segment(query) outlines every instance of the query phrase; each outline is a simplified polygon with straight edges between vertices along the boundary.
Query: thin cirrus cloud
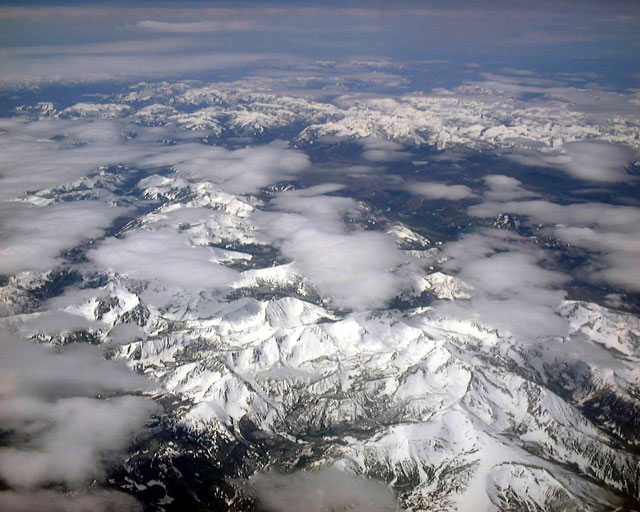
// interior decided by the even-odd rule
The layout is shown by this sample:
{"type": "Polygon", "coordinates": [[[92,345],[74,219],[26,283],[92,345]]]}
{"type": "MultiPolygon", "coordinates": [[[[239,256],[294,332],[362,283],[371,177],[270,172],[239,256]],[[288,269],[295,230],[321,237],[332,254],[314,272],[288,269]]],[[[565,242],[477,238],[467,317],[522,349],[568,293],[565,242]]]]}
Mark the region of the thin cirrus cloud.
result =
{"type": "Polygon", "coordinates": [[[27,81],[55,82],[60,81],[67,82],[168,76],[184,73],[227,68],[236,68],[256,64],[264,65],[278,61],[284,62],[285,58],[282,54],[264,53],[208,53],[189,53],[188,58],[170,58],[166,55],[147,54],[143,55],[94,55],[90,56],[58,55],[35,56],[27,60],[20,56],[14,56],[4,59],[2,77],[0,82],[6,85],[17,84],[27,81]]]}
{"type": "Polygon", "coordinates": [[[182,34],[195,33],[205,33],[244,30],[251,30],[255,28],[257,24],[254,20],[232,19],[225,20],[210,20],[183,22],[171,22],[151,20],[141,20],[136,23],[136,27],[147,31],[167,33],[178,33],[182,34]]]}
{"type": "Polygon", "coordinates": [[[181,37],[157,37],[152,39],[138,40],[127,40],[99,43],[36,46],[8,47],[0,49],[0,55],[6,58],[15,56],[28,57],[50,55],[63,55],[67,54],[80,55],[119,54],[161,53],[174,50],[183,50],[202,44],[194,38],[181,37]]]}

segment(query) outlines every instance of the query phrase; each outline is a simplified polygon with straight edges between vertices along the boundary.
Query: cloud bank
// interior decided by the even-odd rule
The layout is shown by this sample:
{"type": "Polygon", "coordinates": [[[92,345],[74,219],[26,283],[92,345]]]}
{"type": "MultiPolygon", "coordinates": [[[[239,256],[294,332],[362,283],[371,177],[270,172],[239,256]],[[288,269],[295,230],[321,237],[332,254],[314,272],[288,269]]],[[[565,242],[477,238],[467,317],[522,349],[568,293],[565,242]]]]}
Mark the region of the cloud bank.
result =
{"type": "MultiPolygon", "coordinates": [[[[123,362],[104,360],[101,349],[95,346],[85,345],[68,346],[58,349],[34,344],[30,341],[12,338],[5,334],[0,342],[0,378],[2,382],[0,397],[0,429],[9,433],[10,445],[0,448],[0,478],[18,492],[30,492],[38,487],[53,484],[64,484],[68,487],[82,489],[96,479],[103,479],[109,466],[114,463],[157,408],[156,403],[133,394],[141,391],[154,389],[152,384],[145,378],[130,371],[123,362]]],[[[39,494],[28,499],[38,500],[39,494]]]]}
{"type": "Polygon", "coordinates": [[[635,178],[627,172],[626,166],[637,156],[637,152],[626,146],[600,141],[578,141],[565,143],[562,147],[562,153],[535,153],[517,154],[510,156],[513,160],[525,165],[559,168],[576,179],[600,183],[607,183],[628,182],[635,178]]]}
{"type": "Polygon", "coordinates": [[[464,185],[450,185],[442,183],[432,182],[408,182],[403,188],[412,194],[420,196],[424,198],[434,200],[441,199],[453,201],[470,198],[475,196],[472,190],[468,187],[464,185]]]}
{"type": "Polygon", "coordinates": [[[587,271],[585,277],[596,282],[601,281],[632,291],[640,291],[640,208],[594,203],[561,205],[544,200],[528,201],[488,202],[472,206],[468,210],[471,215],[484,218],[494,217],[500,213],[509,213],[528,217],[532,222],[546,224],[545,232],[551,236],[572,245],[586,249],[592,252],[593,265],[587,271]]]}
{"type": "Polygon", "coordinates": [[[294,266],[339,307],[350,309],[365,309],[382,307],[385,303],[399,293],[404,284],[401,278],[393,272],[394,268],[406,262],[406,258],[396,247],[392,239],[387,235],[379,232],[351,229],[342,220],[345,216],[360,217],[358,202],[350,198],[325,195],[341,189],[340,185],[327,184],[300,190],[281,193],[271,204],[279,211],[257,212],[252,216],[269,238],[275,240],[283,255],[293,260],[294,266]]]}
{"type": "Polygon", "coordinates": [[[111,270],[136,279],[158,280],[178,287],[202,289],[221,288],[232,282],[239,274],[235,271],[217,263],[215,253],[208,248],[193,246],[187,237],[173,231],[160,230],[133,232],[120,239],[112,238],[104,241],[97,247],[88,252],[87,257],[93,261],[98,267],[111,270]]]}
{"type": "Polygon", "coordinates": [[[44,271],[57,267],[62,261],[59,255],[66,249],[70,249],[84,241],[101,236],[114,220],[126,212],[125,208],[111,207],[96,201],[73,201],[41,207],[28,206],[18,203],[0,204],[0,237],[3,242],[0,251],[0,274],[13,274],[23,271],[44,271]]]}
{"type": "Polygon", "coordinates": [[[564,299],[565,293],[560,287],[568,281],[568,276],[544,268],[540,265],[547,257],[545,253],[518,235],[497,229],[482,229],[477,232],[463,236],[460,240],[443,245],[444,269],[452,271],[472,288],[470,300],[439,304],[438,308],[445,313],[467,319],[476,319],[484,324],[505,330],[524,340],[548,336],[562,336],[568,333],[568,323],[556,313],[556,308],[564,299]]]}
{"type": "Polygon", "coordinates": [[[147,166],[170,166],[176,168],[180,173],[194,180],[211,182],[223,188],[225,192],[236,194],[251,194],[268,185],[293,178],[310,167],[309,158],[302,152],[286,148],[281,142],[268,145],[235,150],[200,144],[183,144],[174,146],[153,157],[141,160],[140,165],[147,166]]]}
{"type": "Polygon", "coordinates": [[[302,471],[290,474],[281,474],[273,472],[256,474],[249,479],[249,488],[256,497],[260,505],[270,512],[318,512],[346,510],[357,512],[393,512],[398,510],[394,494],[384,483],[350,474],[333,468],[325,468],[315,471],[302,471]]]}

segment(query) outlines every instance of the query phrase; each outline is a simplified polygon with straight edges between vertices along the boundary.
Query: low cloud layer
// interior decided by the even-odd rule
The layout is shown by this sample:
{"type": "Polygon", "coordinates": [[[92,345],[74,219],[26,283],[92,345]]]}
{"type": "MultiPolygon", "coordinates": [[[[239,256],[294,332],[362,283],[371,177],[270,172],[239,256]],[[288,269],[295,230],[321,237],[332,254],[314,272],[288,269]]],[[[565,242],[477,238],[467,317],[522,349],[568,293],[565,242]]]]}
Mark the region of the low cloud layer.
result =
{"type": "Polygon", "coordinates": [[[493,201],[507,201],[517,199],[534,197],[538,194],[527,190],[523,187],[521,182],[515,178],[503,175],[488,175],[483,178],[488,188],[483,194],[483,198],[493,201]]]}
{"type": "Polygon", "coordinates": [[[97,174],[99,167],[109,164],[128,164],[142,156],[143,150],[138,144],[127,142],[116,123],[99,121],[70,121],[58,119],[28,122],[23,119],[2,119],[0,123],[0,130],[4,130],[0,142],[0,237],[3,243],[0,249],[0,274],[12,274],[26,270],[43,271],[53,268],[62,263],[60,257],[63,252],[93,238],[100,237],[116,218],[126,213],[128,208],[111,206],[103,202],[92,200],[81,200],[57,202],[52,199],[53,192],[63,185],[72,186],[88,176],[97,174]]]}
{"type": "Polygon", "coordinates": [[[31,191],[53,188],[71,182],[95,172],[99,166],[111,164],[127,164],[143,155],[141,149],[135,142],[128,141],[122,136],[120,127],[116,123],[105,121],[87,121],[54,119],[30,122],[23,119],[11,119],[1,118],[0,123],[0,196],[0,200],[13,199],[31,191]]]}
{"type": "Polygon", "coordinates": [[[29,492],[1,491],[0,496],[0,510],[15,512],[32,512],[37,511],[58,512],[142,512],[143,508],[137,501],[130,496],[120,492],[103,490],[78,493],[66,493],[48,490],[29,492]]]}
{"type": "Polygon", "coordinates": [[[253,217],[270,239],[275,239],[283,255],[293,260],[295,267],[338,306],[350,309],[364,309],[380,307],[400,292],[403,285],[402,279],[392,272],[394,268],[407,260],[388,235],[379,232],[351,229],[342,220],[346,215],[356,219],[360,214],[358,203],[350,198],[324,195],[342,188],[334,185],[320,185],[313,188],[281,193],[272,203],[278,212],[257,212],[253,217]]]}
{"type": "Polygon", "coordinates": [[[434,200],[441,199],[453,201],[470,198],[475,196],[472,190],[468,187],[464,185],[450,185],[442,183],[432,182],[411,182],[404,185],[404,189],[413,194],[424,198],[434,200]]]}
{"type": "Polygon", "coordinates": [[[439,304],[441,311],[466,319],[476,319],[487,325],[508,331],[522,339],[534,339],[539,337],[567,335],[568,323],[556,314],[555,309],[565,297],[565,293],[561,288],[568,280],[568,276],[541,267],[546,254],[526,240],[510,232],[493,229],[482,229],[475,233],[464,236],[459,240],[443,246],[444,268],[453,272],[472,288],[470,300],[439,304]]]}
{"type": "Polygon", "coordinates": [[[335,511],[372,512],[393,512],[398,510],[394,494],[384,483],[331,468],[326,468],[315,471],[302,471],[290,474],[270,473],[256,474],[249,479],[249,488],[256,497],[260,505],[269,512],[320,512],[335,511]]]}
{"type": "Polygon", "coordinates": [[[562,205],[543,200],[529,201],[486,202],[469,208],[469,213],[477,217],[490,218],[502,213],[508,213],[528,217],[531,222],[546,224],[545,232],[564,242],[587,250],[592,253],[592,266],[586,270],[585,277],[593,281],[603,281],[615,286],[634,291],[640,291],[640,208],[594,203],[562,205]]]}
{"type": "Polygon", "coordinates": [[[271,184],[293,178],[299,173],[309,168],[310,164],[309,158],[302,152],[286,148],[283,144],[274,144],[230,151],[223,148],[198,144],[183,144],[167,149],[159,155],[142,160],[140,165],[149,166],[173,166],[182,174],[198,181],[209,181],[218,185],[226,192],[237,194],[257,193],[259,189],[271,184]]]}
{"type": "Polygon", "coordinates": [[[628,181],[630,177],[625,168],[634,157],[634,151],[627,147],[610,143],[585,141],[566,143],[563,147],[568,156],[568,161],[563,165],[567,172],[577,178],[590,181],[613,182],[628,181]]]}
{"type": "Polygon", "coordinates": [[[3,245],[0,251],[0,274],[13,274],[23,271],[45,271],[55,267],[62,261],[58,258],[63,250],[72,248],[84,241],[101,236],[116,218],[124,214],[127,210],[123,208],[111,207],[95,201],[73,201],[41,207],[12,203],[0,204],[0,235],[3,245]]]}
{"type": "Polygon", "coordinates": [[[512,155],[511,158],[519,163],[535,166],[558,168],[575,178],[586,181],[605,183],[625,182],[632,180],[633,176],[628,173],[626,168],[638,154],[629,147],[618,144],[614,144],[602,141],[578,141],[563,144],[562,153],[539,153],[533,152],[517,155],[512,155]]]}
{"type": "Polygon", "coordinates": [[[88,252],[88,257],[101,268],[108,269],[136,279],[158,280],[179,287],[203,289],[217,288],[225,286],[238,276],[237,272],[217,263],[215,254],[207,247],[193,247],[188,238],[176,232],[166,230],[152,232],[142,231],[131,233],[120,239],[112,238],[103,242],[97,247],[88,252]]]}
{"type": "Polygon", "coordinates": [[[377,137],[370,136],[370,137],[361,138],[356,141],[363,147],[363,152],[362,154],[365,159],[374,162],[390,162],[407,159],[411,156],[408,152],[403,151],[404,147],[399,143],[377,137]]]}
{"type": "Polygon", "coordinates": [[[105,361],[100,348],[87,345],[69,346],[59,349],[39,345],[27,340],[10,338],[5,334],[0,342],[0,378],[2,382],[0,397],[0,428],[9,434],[10,446],[0,448],[0,478],[15,490],[29,491],[48,484],[64,484],[69,487],[81,489],[96,479],[101,480],[109,466],[114,463],[157,408],[156,403],[131,393],[154,388],[147,379],[130,371],[123,362],[105,361]]]}

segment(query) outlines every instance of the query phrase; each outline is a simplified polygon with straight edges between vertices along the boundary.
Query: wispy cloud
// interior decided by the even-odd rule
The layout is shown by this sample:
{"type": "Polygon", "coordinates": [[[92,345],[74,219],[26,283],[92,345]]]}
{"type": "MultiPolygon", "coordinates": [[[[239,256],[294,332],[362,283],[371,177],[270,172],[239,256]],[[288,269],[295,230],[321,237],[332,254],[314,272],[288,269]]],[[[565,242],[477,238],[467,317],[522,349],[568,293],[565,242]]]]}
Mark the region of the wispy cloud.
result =
{"type": "Polygon", "coordinates": [[[173,33],[202,33],[232,31],[243,30],[252,30],[258,25],[254,20],[236,19],[227,19],[225,20],[209,20],[186,22],[172,22],[149,20],[142,20],[137,22],[136,26],[144,30],[156,32],[173,33]]]}
{"type": "Polygon", "coordinates": [[[190,53],[187,58],[169,58],[165,55],[146,54],[142,55],[134,55],[52,56],[35,56],[27,60],[19,56],[9,56],[3,64],[3,73],[0,84],[10,85],[33,81],[52,82],[94,81],[146,77],[165,77],[183,73],[229,68],[237,68],[250,65],[283,62],[285,57],[278,54],[254,53],[190,53]]]}
{"type": "Polygon", "coordinates": [[[525,44],[548,45],[566,44],[575,43],[580,43],[596,41],[600,38],[597,34],[591,33],[573,34],[569,34],[563,31],[552,32],[548,31],[528,31],[512,40],[512,44],[525,44]]]}
{"type": "Polygon", "coordinates": [[[5,334],[0,344],[0,375],[3,391],[0,397],[0,425],[5,432],[11,432],[12,446],[0,448],[0,477],[16,490],[30,490],[40,485],[61,484],[80,489],[95,479],[102,479],[107,468],[129,444],[134,433],[138,432],[157,408],[153,402],[132,394],[138,391],[152,389],[152,384],[145,378],[131,372],[123,362],[106,361],[100,348],[88,345],[67,347],[59,351],[24,340],[11,339],[5,334]],[[112,397],[107,399],[95,398],[100,395],[112,397]]]}
{"type": "Polygon", "coordinates": [[[279,211],[257,212],[252,216],[262,229],[280,248],[283,255],[292,259],[295,267],[338,307],[350,309],[364,309],[381,307],[400,292],[404,285],[402,277],[393,272],[394,268],[406,262],[407,258],[397,249],[392,239],[384,233],[352,229],[341,220],[347,216],[360,217],[359,204],[351,198],[325,195],[343,187],[327,184],[300,190],[282,193],[272,201],[272,206],[279,211]]]}
{"type": "Polygon", "coordinates": [[[502,213],[509,213],[528,217],[531,222],[545,224],[546,232],[566,243],[592,251],[592,265],[584,269],[584,278],[597,282],[602,281],[633,291],[640,291],[640,208],[594,203],[562,205],[543,200],[524,201],[488,202],[469,207],[469,213],[478,217],[489,218],[502,213]]]}
{"type": "Polygon", "coordinates": [[[128,40],[99,43],[35,46],[27,46],[5,47],[0,49],[0,55],[4,57],[17,56],[28,57],[52,55],[94,55],[156,53],[162,53],[175,50],[182,50],[197,46],[202,43],[192,38],[157,37],[152,39],[138,40],[128,40]]]}
{"type": "Polygon", "coordinates": [[[523,340],[531,340],[541,337],[567,335],[569,325],[555,311],[566,295],[561,286],[570,278],[564,274],[543,268],[541,264],[548,256],[533,244],[513,233],[492,229],[485,229],[463,236],[460,240],[446,244],[443,249],[444,268],[453,272],[472,288],[470,300],[439,304],[438,309],[449,314],[467,319],[473,319],[510,333],[523,340]]]}
{"type": "Polygon", "coordinates": [[[249,490],[254,493],[262,507],[271,512],[321,512],[327,510],[351,510],[355,512],[392,512],[398,509],[394,494],[384,483],[331,468],[324,468],[316,471],[281,474],[273,472],[257,474],[250,478],[248,484],[249,490]]]}
{"type": "Polygon", "coordinates": [[[421,196],[426,199],[441,199],[455,201],[474,197],[475,195],[469,187],[464,185],[452,185],[434,182],[409,182],[403,185],[403,189],[415,195],[421,196]]]}

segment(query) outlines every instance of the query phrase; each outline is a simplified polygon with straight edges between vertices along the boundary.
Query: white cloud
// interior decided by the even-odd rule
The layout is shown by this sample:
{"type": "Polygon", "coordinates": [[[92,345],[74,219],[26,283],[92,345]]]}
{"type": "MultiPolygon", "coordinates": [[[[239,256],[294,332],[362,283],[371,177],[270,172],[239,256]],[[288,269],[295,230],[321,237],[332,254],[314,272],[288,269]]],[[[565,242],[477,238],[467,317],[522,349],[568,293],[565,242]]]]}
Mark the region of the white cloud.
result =
{"type": "Polygon", "coordinates": [[[22,119],[0,119],[0,130],[4,130],[0,139],[0,200],[14,199],[29,191],[37,191],[54,187],[73,181],[97,171],[98,166],[110,164],[126,164],[141,156],[142,150],[135,142],[127,141],[121,136],[121,131],[117,124],[105,121],[51,120],[28,122],[22,119]]]}
{"type": "Polygon", "coordinates": [[[550,153],[527,152],[509,156],[513,160],[525,165],[558,168],[575,178],[587,181],[610,183],[630,181],[634,179],[627,171],[626,166],[636,157],[636,152],[627,146],[600,141],[579,141],[565,143],[562,147],[562,151],[550,153]]]}
{"type": "Polygon", "coordinates": [[[483,193],[483,197],[492,201],[506,201],[529,197],[534,197],[538,194],[528,191],[522,187],[522,183],[518,180],[514,178],[502,175],[488,175],[483,178],[489,189],[483,193]]]}
{"type": "Polygon", "coordinates": [[[382,307],[386,302],[399,293],[404,284],[401,278],[392,271],[407,260],[388,235],[378,232],[350,229],[341,219],[346,216],[354,218],[360,215],[358,203],[351,198],[323,195],[343,187],[329,184],[281,194],[271,202],[281,212],[256,212],[253,217],[265,234],[279,246],[282,254],[293,260],[294,266],[338,306],[350,309],[364,309],[382,307]]]}
{"type": "Polygon", "coordinates": [[[573,176],[585,180],[603,182],[613,182],[628,181],[630,177],[624,168],[634,156],[634,151],[626,147],[605,142],[585,141],[566,143],[563,147],[569,159],[565,164],[566,171],[573,176]]]}
{"type": "Polygon", "coordinates": [[[359,477],[333,468],[324,468],[316,471],[302,471],[290,474],[268,473],[256,474],[249,479],[249,488],[255,495],[260,505],[270,512],[322,512],[332,510],[347,510],[357,512],[392,512],[398,510],[394,494],[384,483],[363,477],[359,477]]]}
{"type": "Polygon", "coordinates": [[[640,229],[634,233],[622,232],[611,232],[585,227],[575,227],[557,226],[553,231],[555,236],[567,243],[593,251],[595,255],[596,263],[589,269],[590,273],[587,277],[592,280],[603,281],[620,288],[635,291],[640,291],[640,229]]]}
{"type": "Polygon", "coordinates": [[[10,486],[31,487],[60,482],[73,486],[81,486],[103,476],[104,459],[114,456],[126,448],[135,433],[143,427],[151,412],[155,410],[154,404],[142,398],[130,396],[124,396],[105,400],[83,397],[70,397],[56,401],[53,406],[38,400],[21,399],[16,401],[4,401],[3,406],[5,413],[13,417],[8,427],[28,432],[42,429],[40,435],[25,446],[0,449],[0,474],[10,486]]]}
{"type": "Polygon", "coordinates": [[[14,274],[24,270],[45,271],[61,264],[60,254],[65,250],[72,248],[84,241],[101,236],[115,218],[124,214],[127,210],[123,208],[111,207],[95,201],[73,201],[41,207],[28,206],[18,203],[10,203],[0,204],[0,213],[3,219],[0,225],[0,232],[3,242],[0,252],[0,274],[14,274]]]}
{"type": "Polygon", "coordinates": [[[448,185],[443,183],[431,182],[408,182],[402,188],[415,195],[434,200],[441,199],[454,201],[474,197],[476,196],[471,189],[464,185],[448,185]]]}
{"type": "Polygon", "coordinates": [[[141,327],[134,323],[121,323],[114,326],[108,333],[108,338],[111,343],[116,345],[132,343],[133,341],[144,338],[145,334],[141,327]]]}
{"type": "Polygon", "coordinates": [[[223,148],[196,144],[181,144],[168,149],[156,156],[140,161],[141,166],[171,166],[177,168],[179,172],[195,180],[210,181],[222,187],[225,192],[237,194],[256,193],[259,189],[271,184],[294,178],[297,174],[309,168],[310,164],[309,158],[302,152],[286,148],[280,143],[229,151],[223,148]]]}
{"type": "Polygon", "coordinates": [[[99,267],[138,279],[158,280],[176,286],[185,288],[208,289],[224,287],[238,276],[237,272],[217,263],[215,253],[208,248],[193,246],[187,237],[176,232],[168,230],[142,231],[131,233],[120,239],[114,238],[108,239],[87,253],[88,257],[99,267]]]}
{"type": "Polygon", "coordinates": [[[476,233],[463,236],[460,240],[446,244],[443,248],[444,268],[453,272],[472,288],[471,300],[442,303],[438,307],[442,312],[463,318],[479,320],[483,324],[506,330],[522,339],[534,339],[538,337],[567,335],[568,323],[556,314],[555,308],[564,300],[565,292],[559,288],[569,279],[563,274],[545,269],[539,264],[546,258],[546,254],[517,235],[500,230],[484,229],[476,233]]]}
{"type": "Polygon", "coordinates": [[[123,362],[105,361],[98,347],[86,345],[68,346],[56,351],[25,340],[5,338],[0,341],[0,376],[3,392],[0,396],[0,427],[11,435],[12,445],[0,449],[0,476],[9,486],[19,489],[32,489],[38,486],[61,483],[71,487],[80,488],[104,476],[106,468],[116,460],[157,407],[153,402],[130,394],[136,391],[153,389],[147,379],[130,371],[123,362]]]}
{"type": "Polygon", "coordinates": [[[640,244],[640,208],[611,205],[599,203],[561,205],[541,200],[535,201],[509,201],[501,203],[488,202],[470,207],[468,211],[471,215],[487,218],[503,213],[527,216],[533,222],[547,224],[546,233],[570,244],[592,251],[593,265],[585,270],[585,278],[597,281],[604,281],[616,286],[635,291],[640,290],[640,244]]]}
{"type": "Polygon", "coordinates": [[[633,231],[634,224],[640,221],[640,209],[632,207],[611,205],[600,203],[591,203],[562,205],[544,200],[536,200],[532,201],[511,201],[503,203],[496,203],[488,202],[469,207],[469,213],[475,216],[487,218],[503,212],[529,216],[534,221],[551,224],[597,225],[612,229],[617,229],[633,231]]]}
{"type": "Polygon", "coordinates": [[[402,145],[392,141],[378,137],[372,136],[357,139],[356,142],[363,146],[364,150],[362,154],[365,159],[374,162],[389,162],[407,159],[411,156],[408,152],[402,151],[403,147],[402,145]]]}

